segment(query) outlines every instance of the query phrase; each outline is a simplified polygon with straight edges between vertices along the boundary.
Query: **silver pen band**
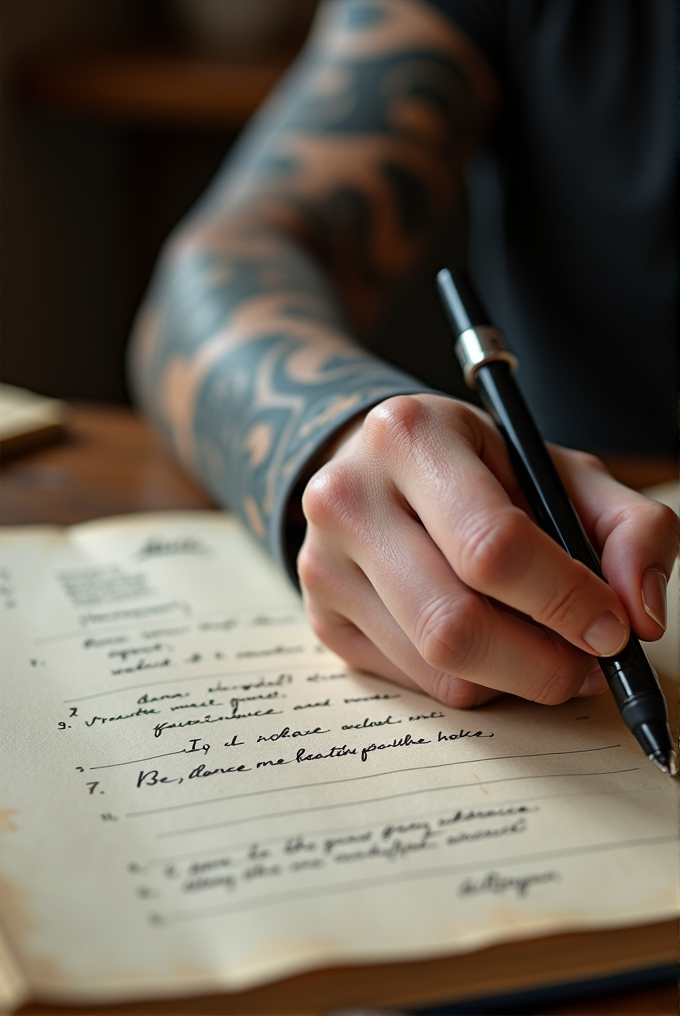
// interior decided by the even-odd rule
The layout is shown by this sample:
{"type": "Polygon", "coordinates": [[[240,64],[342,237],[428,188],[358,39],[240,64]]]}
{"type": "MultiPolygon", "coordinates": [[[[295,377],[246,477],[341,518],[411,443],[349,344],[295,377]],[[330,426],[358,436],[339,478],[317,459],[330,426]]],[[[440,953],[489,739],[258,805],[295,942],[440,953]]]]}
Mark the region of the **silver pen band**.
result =
{"type": "Polygon", "coordinates": [[[463,372],[466,383],[470,388],[474,388],[474,377],[478,368],[487,363],[500,360],[508,363],[513,373],[517,369],[518,361],[515,355],[508,350],[503,333],[493,326],[481,325],[466,330],[460,334],[455,346],[455,351],[463,372]]]}

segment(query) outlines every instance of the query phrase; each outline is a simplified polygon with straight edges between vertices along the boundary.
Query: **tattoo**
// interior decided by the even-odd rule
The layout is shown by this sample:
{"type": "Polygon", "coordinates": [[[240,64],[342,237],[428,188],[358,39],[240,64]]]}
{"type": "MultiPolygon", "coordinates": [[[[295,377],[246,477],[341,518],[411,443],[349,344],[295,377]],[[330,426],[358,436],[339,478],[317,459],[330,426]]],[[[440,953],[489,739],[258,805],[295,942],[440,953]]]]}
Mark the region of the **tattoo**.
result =
{"type": "Polygon", "coordinates": [[[312,43],[266,110],[260,115],[199,206],[167,248],[137,325],[132,364],[139,396],[184,461],[221,501],[233,507],[279,558],[289,494],[320,447],[345,421],[394,393],[423,391],[425,386],[374,357],[354,342],[353,333],[367,337],[390,297],[426,253],[457,199],[463,162],[485,122],[494,87],[479,57],[434,13],[407,0],[352,0],[328,5],[312,43]]]}

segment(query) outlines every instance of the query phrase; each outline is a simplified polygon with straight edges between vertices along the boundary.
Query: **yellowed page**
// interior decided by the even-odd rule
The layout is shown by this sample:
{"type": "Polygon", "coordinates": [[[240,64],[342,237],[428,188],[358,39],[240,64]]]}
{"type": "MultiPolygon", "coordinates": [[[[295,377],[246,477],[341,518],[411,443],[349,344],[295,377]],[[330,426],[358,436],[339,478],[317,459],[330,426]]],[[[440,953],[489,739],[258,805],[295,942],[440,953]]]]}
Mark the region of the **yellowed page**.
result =
{"type": "Polygon", "coordinates": [[[36,995],[55,999],[98,1000],[238,988],[321,964],[417,957],[470,950],[491,942],[554,931],[657,921],[678,913],[677,835],[672,787],[643,756],[606,696],[547,709],[505,698],[475,712],[458,712],[374,678],[349,674],[341,662],[320,646],[302,616],[298,600],[263,553],[229,517],[215,513],[172,513],[92,523],[70,529],[22,529],[1,536],[3,681],[0,688],[0,805],[14,815],[0,836],[0,919],[36,995]]]}

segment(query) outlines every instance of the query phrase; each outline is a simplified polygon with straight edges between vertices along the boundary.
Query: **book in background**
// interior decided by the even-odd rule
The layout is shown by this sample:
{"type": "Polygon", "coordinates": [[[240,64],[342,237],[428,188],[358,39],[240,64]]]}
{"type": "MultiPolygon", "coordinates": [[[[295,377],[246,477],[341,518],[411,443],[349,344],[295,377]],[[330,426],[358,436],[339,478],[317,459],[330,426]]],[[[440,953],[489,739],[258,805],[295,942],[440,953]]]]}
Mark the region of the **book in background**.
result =
{"type": "Polygon", "coordinates": [[[0,383],[0,453],[4,456],[20,452],[54,440],[63,434],[67,410],[66,404],[59,400],[45,397],[16,386],[0,383]]]}

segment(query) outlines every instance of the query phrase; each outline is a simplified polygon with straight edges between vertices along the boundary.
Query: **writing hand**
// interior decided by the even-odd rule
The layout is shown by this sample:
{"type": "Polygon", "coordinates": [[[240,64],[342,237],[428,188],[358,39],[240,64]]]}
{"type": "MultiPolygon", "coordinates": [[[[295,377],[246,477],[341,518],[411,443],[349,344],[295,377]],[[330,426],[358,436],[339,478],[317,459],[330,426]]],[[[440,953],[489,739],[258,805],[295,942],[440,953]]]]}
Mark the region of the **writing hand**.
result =
{"type": "Polygon", "coordinates": [[[672,511],[618,484],[594,457],[560,448],[551,449],[560,473],[593,544],[600,553],[608,585],[570,557],[533,522],[510,465],[502,437],[485,412],[443,396],[421,395],[390,398],[373,409],[308,483],[302,501],[309,528],[297,563],[308,617],[321,640],[353,666],[423,690],[446,704],[470,708],[504,691],[551,705],[575,695],[595,693],[607,687],[595,657],[614,654],[627,642],[631,626],[645,641],[661,637],[665,608],[665,586],[678,545],[678,522],[672,511]]]}

